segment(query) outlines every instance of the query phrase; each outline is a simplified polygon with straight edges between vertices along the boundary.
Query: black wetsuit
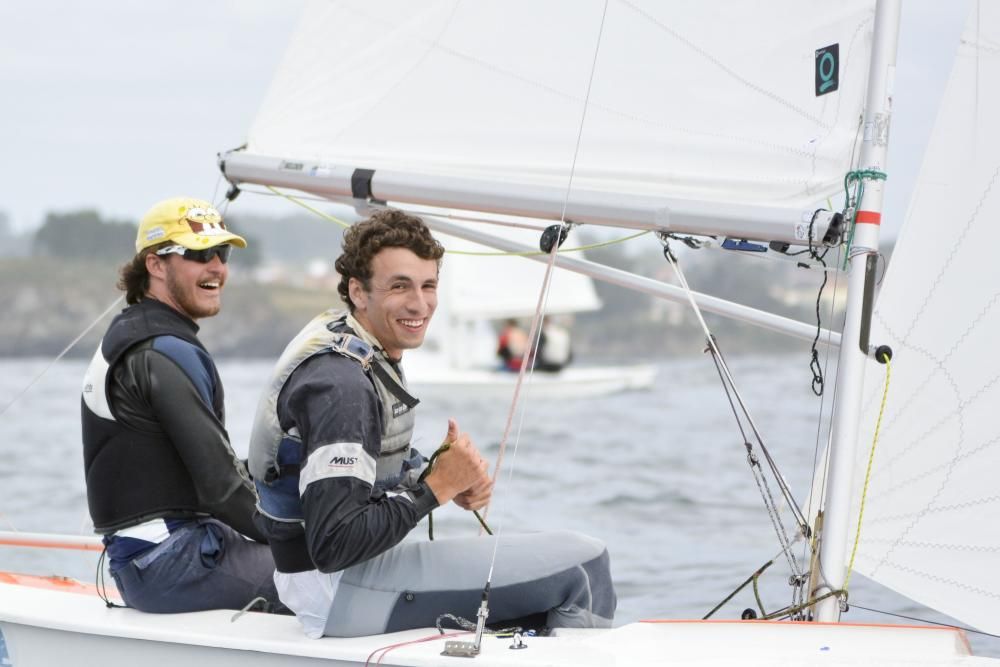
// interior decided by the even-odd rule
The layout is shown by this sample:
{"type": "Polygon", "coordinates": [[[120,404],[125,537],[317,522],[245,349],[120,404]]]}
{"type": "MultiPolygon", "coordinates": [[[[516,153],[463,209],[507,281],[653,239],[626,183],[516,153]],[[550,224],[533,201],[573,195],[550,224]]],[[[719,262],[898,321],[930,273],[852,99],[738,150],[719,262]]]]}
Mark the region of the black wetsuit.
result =
{"type": "Polygon", "coordinates": [[[224,424],[223,388],[213,361],[197,337],[198,325],[172,308],[149,298],[122,311],[112,322],[88,370],[82,401],[83,446],[88,502],[96,533],[104,534],[111,568],[127,604],[148,611],[184,611],[217,608],[241,608],[259,594],[275,602],[272,578],[273,565],[264,535],[251,522],[256,498],[248,474],[230,446],[224,424]]]}

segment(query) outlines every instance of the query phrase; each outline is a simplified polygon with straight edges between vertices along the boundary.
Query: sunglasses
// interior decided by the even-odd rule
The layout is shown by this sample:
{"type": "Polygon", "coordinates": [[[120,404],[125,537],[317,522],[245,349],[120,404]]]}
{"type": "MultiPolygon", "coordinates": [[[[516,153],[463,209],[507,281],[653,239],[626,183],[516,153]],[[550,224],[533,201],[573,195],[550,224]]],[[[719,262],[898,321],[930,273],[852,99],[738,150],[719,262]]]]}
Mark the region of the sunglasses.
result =
{"type": "Polygon", "coordinates": [[[192,250],[179,245],[173,245],[162,248],[156,251],[156,255],[161,256],[172,254],[176,254],[181,255],[184,259],[204,264],[209,263],[217,255],[223,264],[227,263],[233,247],[229,244],[221,244],[219,245],[199,250],[192,250]]]}

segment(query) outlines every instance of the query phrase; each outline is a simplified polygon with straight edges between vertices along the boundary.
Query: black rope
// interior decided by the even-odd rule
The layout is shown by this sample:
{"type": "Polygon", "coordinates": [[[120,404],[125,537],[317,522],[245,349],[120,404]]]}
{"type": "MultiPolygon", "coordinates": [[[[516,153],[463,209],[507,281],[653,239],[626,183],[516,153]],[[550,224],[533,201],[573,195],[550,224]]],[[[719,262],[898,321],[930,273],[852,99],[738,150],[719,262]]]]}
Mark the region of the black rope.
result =
{"type": "Polygon", "coordinates": [[[965,626],[958,625],[950,623],[940,622],[930,620],[887,611],[869,608],[856,604],[852,603],[852,607],[872,612],[910,620],[937,626],[953,628],[967,632],[1000,639],[1000,635],[990,633],[965,626]]]}
{"type": "Polygon", "coordinates": [[[767,569],[774,563],[773,559],[767,562],[759,568],[745,580],[741,584],[704,616],[702,620],[706,620],[710,618],[721,608],[727,603],[749,584],[757,579],[767,569]]]}
{"type": "MultiPolygon", "coordinates": [[[[445,441],[429,458],[427,466],[418,478],[418,484],[425,481],[438,457],[450,448],[451,443],[445,441]]],[[[487,534],[492,536],[493,533],[477,510],[473,510],[473,514],[483,529],[487,534]]],[[[428,536],[430,541],[433,541],[433,512],[428,512],[427,516],[428,522],[428,536]]]]}
{"type": "MultiPolygon", "coordinates": [[[[758,584],[759,577],[773,564],[774,559],[768,561],[746,579],[724,599],[705,615],[702,620],[707,620],[717,611],[748,585],[752,584],[755,600],[761,613],[760,620],[770,620],[788,617],[803,611],[830,597],[837,596],[846,599],[847,591],[830,591],[820,596],[799,604],[794,604],[770,613],[766,612],[759,593],[758,584]]],[[[857,605],[853,606],[863,609],[865,608],[857,605]]]]}
{"type": "Polygon", "coordinates": [[[770,620],[786,618],[807,609],[828,598],[833,597],[841,597],[844,601],[848,592],[840,590],[836,591],[830,591],[824,594],[800,604],[786,607],[762,616],[762,620],[770,620]]]}
{"type": "MultiPolygon", "coordinates": [[[[473,632],[477,630],[477,624],[469,619],[449,613],[445,613],[437,617],[435,623],[436,628],[442,636],[446,633],[442,623],[445,620],[451,620],[459,629],[473,632]]],[[[488,627],[484,628],[484,634],[497,636],[502,638],[511,636],[515,633],[523,632],[524,627],[517,625],[514,626],[492,629],[488,627]]]]}
{"type": "Polygon", "coordinates": [[[813,376],[811,385],[813,393],[817,396],[823,396],[825,382],[817,348],[822,329],[821,320],[821,298],[828,280],[828,275],[825,257],[829,249],[825,249],[822,254],[818,253],[814,245],[814,233],[816,216],[824,209],[817,209],[814,213],[809,225],[807,250],[811,258],[819,262],[823,267],[823,279],[817,294],[815,309],[816,319],[816,333],[811,345],[811,358],[809,366],[813,376]]]}
{"type": "Polygon", "coordinates": [[[125,608],[125,606],[111,601],[107,593],[106,586],[106,582],[104,573],[107,550],[107,545],[105,544],[98,561],[95,582],[95,586],[99,596],[105,604],[107,608],[125,608]]]}

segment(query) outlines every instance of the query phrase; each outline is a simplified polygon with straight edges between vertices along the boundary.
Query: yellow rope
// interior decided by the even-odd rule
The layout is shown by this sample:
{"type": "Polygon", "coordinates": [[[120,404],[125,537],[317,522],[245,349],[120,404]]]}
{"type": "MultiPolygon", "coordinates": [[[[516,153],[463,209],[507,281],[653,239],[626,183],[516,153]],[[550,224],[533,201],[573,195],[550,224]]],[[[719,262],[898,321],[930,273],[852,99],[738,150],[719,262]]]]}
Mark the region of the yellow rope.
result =
{"type": "Polygon", "coordinates": [[[855,539],[853,546],[845,580],[843,590],[847,591],[860,539],[861,529],[867,492],[869,484],[880,427],[886,405],[891,373],[891,363],[888,355],[883,354],[886,368],[886,375],[882,400],[873,437],[873,441],[869,457],[862,493],[855,539]]]}
{"type": "Polygon", "coordinates": [[[269,185],[264,186],[273,193],[286,199],[300,206],[324,219],[335,223],[346,229],[352,225],[305,203],[297,198],[284,193],[269,185]]]}
{"type": "MultiPolygon", "coordinates": [[[[350,224],[307,204],[301,200],[278,190],[272,186],[264,186],[273,193],[298,205],[324,219],[335,223],[346,229],[350,227],[350,224]]],[[[446,250],[448,254],[457,255],[480,256],[532,256],[549,254],[542,251],[522,251],[516,252],[494,251],[485,252],[446,250]]],[[[650,232],[650,229],[632,235],[613,240],[565,249],[560,249],[560,253],[583,251],[607,246],[631,240],[650,232]]]]}
{"type": "MultiPolygon", "coordinates": [[[[540,251],[521,251],[515,252],[493,251],[446,251],[451,254],[474,256],[528,256],[547,255],[548,253],[540,251]]],[[[570,252],[574,252],[588,250],[612,245],[634,239],[646,234],[650,233],[650,229],[628,236],[608,241],[558,250],[560,254],[570,252]]]]}

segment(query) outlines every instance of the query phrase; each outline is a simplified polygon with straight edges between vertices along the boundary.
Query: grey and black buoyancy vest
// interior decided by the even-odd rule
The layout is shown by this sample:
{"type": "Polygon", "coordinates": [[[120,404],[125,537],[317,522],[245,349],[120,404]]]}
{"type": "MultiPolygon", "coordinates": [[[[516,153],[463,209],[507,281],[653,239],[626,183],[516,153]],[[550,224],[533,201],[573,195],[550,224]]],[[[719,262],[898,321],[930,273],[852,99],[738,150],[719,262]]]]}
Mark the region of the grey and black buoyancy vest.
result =
{"type": "Polygon", "coordinates": [[[302,521],[302,513],[298,485],[300,467],[304,453],[297,431],[283,432],[277,412],[278,397],[287,380],[300,365],[314,355],[330,353],[339,354],[357,361],[373,383],[381,404],[382,421],[380,451],[376,466],[375,491],[391,490],[400,485],[409,469],[419,466],[420,462],[412,461],[410,445],[415,419],[413,409],[419,401],[406,393],[404,376],[391,365],[382,353],[357,336],[347,324],[347,312],[330,309],[314,318],[288,345],[279,360],[257,408],[250,443],[249,467],[260,497],[259,508],[265,515],[280,521],[302,521]]]}

